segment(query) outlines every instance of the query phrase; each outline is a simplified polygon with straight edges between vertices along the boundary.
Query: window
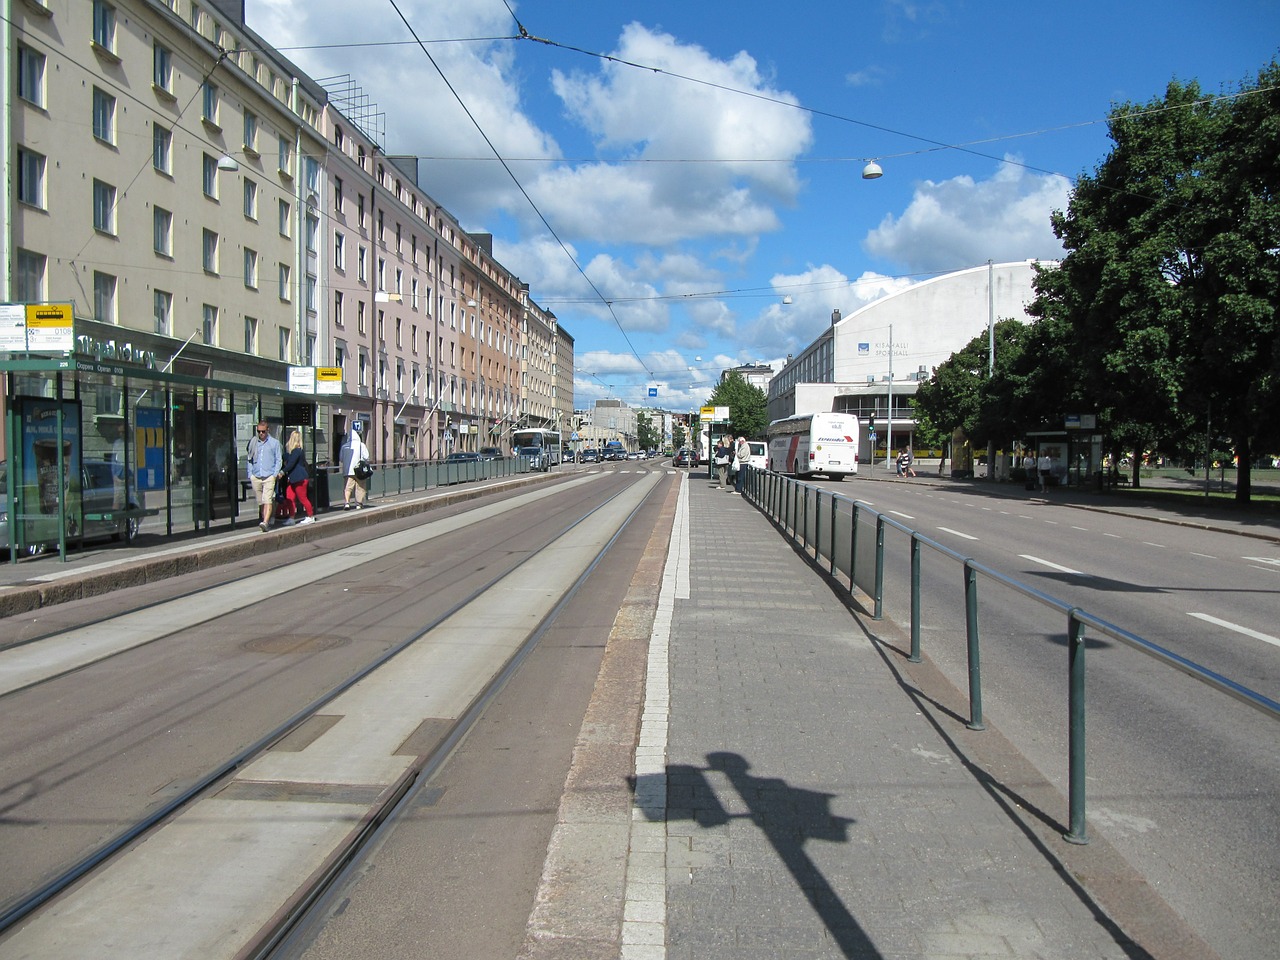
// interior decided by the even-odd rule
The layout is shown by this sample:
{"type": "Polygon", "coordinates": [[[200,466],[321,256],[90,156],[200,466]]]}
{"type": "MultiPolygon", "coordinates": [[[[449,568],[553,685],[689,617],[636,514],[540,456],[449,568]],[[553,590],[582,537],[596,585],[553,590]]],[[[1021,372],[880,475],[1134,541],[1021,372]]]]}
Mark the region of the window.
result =
{"type": "Polygon", "coordinates": [[[340,151],[344,150],[345,142],[345,134],[343,129],[341,126],[335,125],[334,130],[334,146],[340,151]]]}
{"type": "Polygon", "coordinates": [[[305,190],[308,194],[319,194],[319,164],[315,157],[309,156],[305,156],[303,161],[305,190]]]}
{"type": "Polygon", "coordinates": [[[304,365],[315,365],[316,341],[316,336],[313,334],[309,334],[306,339],[305,354],[303,361],[304,365]]]}
{"type": "Polygon", "coordinates": [[[290,204],[286,201],[282,199],[278,201],[278,208],[279,232],[281,236],[289,237],[291,233],[290,228],[290,204]]]}
{"type": "Polygon", "coordinates": [[[376,274],[376,289],[381,292],[386,292],[386,262],[385,258],[377,257],[376,274]]]}
{"type": "Polygon", "coordinates": [[[291,158],[292,154],[291,143],[287,138],[280,136],[278,139],[278,168],[280,172],[289,175],[291,171],[291,158]]]}
{"type": "Polygon", "coordinates": [[[43,302],[47,259],[44,255],[20,248],[16,250],[15,273],[13,280],[13,295],[16,301],[43,302]]]}
{"type": "Polygon", "coordinates": [[[160,207],[153,207],[153,248],[155,253],[168,257],[172,257],[172,213],[160,207]]]}
{"type": "Polygon", "coordinates": [[[156,123],[153,127],[153,166],[156,171],[166,174],[171,174],[171,157],[172,131],[156,123]]]}
{"type": "Polygon", "coordinates": [[[341,341],[335,341],[334,358],[334,365],[340,368],[344,368],[347,351],[345,344],[341,341]]]}
{"type": "Polygon", "coordinates": [[[358,334],[363,335],[366,331],[366,305],[364,301],[358,301],[357,305],[358,321],[358,334]]]}
{"type": "Polygon", "coordinates": [[[317,302],[318,280],[316,275],[307,273],[305,283],[305,304],[306,310],[312,313],[316,312],[318,308],[317,302]]]}
{"type": "Polygon", "coordinates": [[[18,96],[35,106],[43,108],[45,103],[44,92],[45,55],[22,44],[18,44],[18,65],[17,90],[18,96]]]}
{"type": "Polygon", "coordinates": [[[246,176],[243,186],[243,196],[244,216],[248,219],[255,221],[257,220],[257,183],[246,176]]]}
{"type": "Polygon", "coordinates": [[[110,144],[114,144],[115,98],[95,86],[93,90],[93,135],[100,141],[110,144]]]}
{"type": "Polygon", "coordinates": [[[94,0],[93,7],[93,42],[106,51],[115,53],[115,31],[116,21],[115,8],[104,0],[94,0]]]}
{"type": "Polygon", "coordinates": [[[278,328],[278,360],[287,362],[290,358],[290,336],[291,332],[288,327],[282,326],[278,328]]]}
{"type": "Polygon", "coordinates": [[[395,344],[397,348],[401,348],[403,346],[402,339],[402,319],[398,317],[395,320],[395,344]]]}
{"type": "Polygon", "coordinates": [[[395,249],[397,254],[402,253],[402,226],[398,221],[395,228],[395,249]]]}
{"type": "Polygon", "coordinates": [[[205,81],[202,85],[202,119],[207,123],[214,126],[218,126],[219,100],[219,87],[211,81],[205,81]]]}
{"type": "Polygon", "coordinates": [[[334,200],[335,214],[341,216],[343,212],[342,210],[344,197],[343,194],[343,183],[341,178],[334,177],[334,200]]]}
{"type": "Polygon", "coordinates": [[[411,307],[415,311],[419,310],[420,298],[419,282],[416,277],[411,279],[411,307]]]}
{"type": "Polygon", "coordinates": [[[251,355],[257,353],[257,319],[246,316],[245,321],[244,333],[245,353],[251,355]]]}
{"type": "Polygon", "coordinates": [[[342,326],[344,323],[343,313],[344,303],[344,295],[342,291],[336,291],[334,301],[334,320],[337,326],[342,326]]]}
{"type": "Polygon", "coordinates": [[[359,356],[359,376],[358,383],[360,387],[368,387],[368,357],[362,347],[359,356]]]}
{"type": "Polygon", "coordinates": [[[217,200],[217,159],[207,153],[203,156],[202,173],[202,184],[204,195],[208,198],[217,200]]]}
{"type": "Polygon", "coordinates": [[[361,244],[358,249],[358,281],[364,283],[367,279],[367,248],[361,244]]]}
{"type": "Polygon", "coordinates": [[[115,323],[116,276],[94,270],[93,279],[94,311],[94,320],[105,323],[115,323]]]}
{"type": "Polygon", "coordinates": [[[218,271],[218,234],[206,228],[203,230],[202,249],[202,263],[204,271],[216,275],[218,271]]]}
{"type": "Polygon", "coordinates": [[[257,116],[249,110],[245,110],[243,116],[243,148],[246,153],[255,156],[257,155],[256,145],[257,141],[257,116]]]}
{"type": "Polygon", "coordinates": [[[45,208],[45,179],[46,158],[40,154],[19,146],[17,153],[18,164],[17,175],[17,199],[21,202],[41,209],[45,208]]]}
{"type": "Polygon", "coordinates": [[[204,303],[202,311],[202,337],[205,344],[214,345],[216,340],[218,321],[218,307],[204,303]]]}
{"type": "Polygon", "coordinates": [[[279,299],[283,301],[290,301],[290,277],[291,269],[289,265],[284,263],[279,263],[279,299]]]}
{"type": "Polygon", "coordinates": [[[365,199],[362,193],[357,196],[357,218],[358,226],[362,231],[365,226],[365,199]]]}
{"type": "Polygon", "coordinates": [[[168,93],[172,93],[172,54],[170,50],[161,44],[155,43],[153,47],[153,83],[155,87],[168,93]]]}
{"type": "Polygon", "coordinates": [[[335,232],[334,249],[334,265],[336,269],[345,271],[345,236],[340,232],[335,232]]]}
{"type": "Polygon", "coordinates": [[[256,251],[246,247],[244,250],[244,284],[246,288],[253,289],[257,289],[258,283],[258,256],[256,251]]]}
{"type": "Polygon", "coordinates": [[[93,206],[94,228],[103,233],[114,234],[115,212],[116,187],[94,178],[92,187],[93,191],[93,206]]]}
{"type": "Polygon", "coordinates": [[[153,309],[154,333],[161,335],[169,335],[172,328],[172,294],[161,290],[153,290],[153,309]]]}
{"type": "Polygon", "coordinates": [[[307,251],[312,254],[316,254],[318,249],[319,218],[314,214],[308,212],[305,222],[305,238],[307,251]]]}

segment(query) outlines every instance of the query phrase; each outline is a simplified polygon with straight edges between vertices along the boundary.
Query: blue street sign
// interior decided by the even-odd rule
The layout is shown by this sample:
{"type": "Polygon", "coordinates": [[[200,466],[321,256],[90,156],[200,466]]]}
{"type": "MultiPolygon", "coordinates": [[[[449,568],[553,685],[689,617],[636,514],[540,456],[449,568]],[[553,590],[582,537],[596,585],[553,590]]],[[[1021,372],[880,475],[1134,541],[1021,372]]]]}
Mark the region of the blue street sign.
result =
{"type": "Polygon", "coordinates": [[[658,387],[650,387],[648,390],[648,397],[657,397],[658,393],[658,387]]]}

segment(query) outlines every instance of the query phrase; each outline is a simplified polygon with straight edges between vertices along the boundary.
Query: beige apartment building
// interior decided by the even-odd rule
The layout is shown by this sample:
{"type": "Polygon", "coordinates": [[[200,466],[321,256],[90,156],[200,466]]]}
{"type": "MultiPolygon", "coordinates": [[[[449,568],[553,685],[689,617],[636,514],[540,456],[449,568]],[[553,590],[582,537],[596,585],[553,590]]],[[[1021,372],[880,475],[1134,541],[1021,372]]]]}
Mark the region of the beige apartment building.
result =
{"type": "Polygon", "coordinates": [[[387,155],[367,115],[344,113],[349,101],[307,77],[244,24],[244,3],[226,0],[5,0],[0,29],[4,60],[4,164],[0,368],[7,372],[1,456],[13,461],[36,421],[56,420],[77,458],[109,458],[124,436],[137,488],[170,531],[192,529],[244,508],[239,482],[249,425],[262,416],[281,429],[302,429],[311,458],[330,464],[353,422],[360,421],[377,462],[433,458],[486,445],[493,428],[556,396],[556,364],[539,371],[537,400],[522,395],[522,364],[535,348],[528,343],[529,289],[493,258],[491,237],[470,235],[418,185],[415,159],[387,155]],[[29,313],[43,304],[65,304],[54,321],[29,313]]]}

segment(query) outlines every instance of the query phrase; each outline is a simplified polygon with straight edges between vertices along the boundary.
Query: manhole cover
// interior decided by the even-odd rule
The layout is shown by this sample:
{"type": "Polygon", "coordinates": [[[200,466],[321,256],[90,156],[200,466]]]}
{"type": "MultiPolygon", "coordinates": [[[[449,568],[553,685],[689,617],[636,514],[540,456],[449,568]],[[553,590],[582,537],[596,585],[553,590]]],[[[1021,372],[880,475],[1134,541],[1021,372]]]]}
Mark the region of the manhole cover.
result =
{"type": "Polygon", "coordinates": [[[247,651],[276,655],[320,652],[337,648],[348,643],[348,638],[330,634],[278,634],[246,641],[243,646],[247,651]]]}

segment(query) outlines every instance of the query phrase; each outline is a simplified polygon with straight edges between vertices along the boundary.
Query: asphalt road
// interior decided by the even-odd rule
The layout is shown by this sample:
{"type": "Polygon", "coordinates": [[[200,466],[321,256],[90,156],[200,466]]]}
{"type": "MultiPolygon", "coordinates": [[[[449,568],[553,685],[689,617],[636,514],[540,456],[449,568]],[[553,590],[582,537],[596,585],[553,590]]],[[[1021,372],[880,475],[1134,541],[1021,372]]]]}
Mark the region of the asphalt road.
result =
{"type": "MultiPolygon", "coordinates": [[[[1223,957],[1271,956],[1280,937],[1280,730],[1275,721],[1113,640],[1098,635],[1088,641],[1088,829],[1102,832],[1223,957]]],[[[990,494],[980,487],[854,482],[829,487],[859,499],[945,545],[1271,697],[1280,700],[1280,543],[990,494]]],[[[1009,737],[1041,771],[1065,788],[1067,765],[1067,664],[1064,616],[980,578],[982,691],[985,719],[1009,737]]],[[[961,690],[967,689],[967,665],[960,565],[926,549],[922,566],[923,650],[961,690]]],[[[906,630],[909,622],[907,538],[891,530],[887,537],[886,612],[906,630]]]]}

